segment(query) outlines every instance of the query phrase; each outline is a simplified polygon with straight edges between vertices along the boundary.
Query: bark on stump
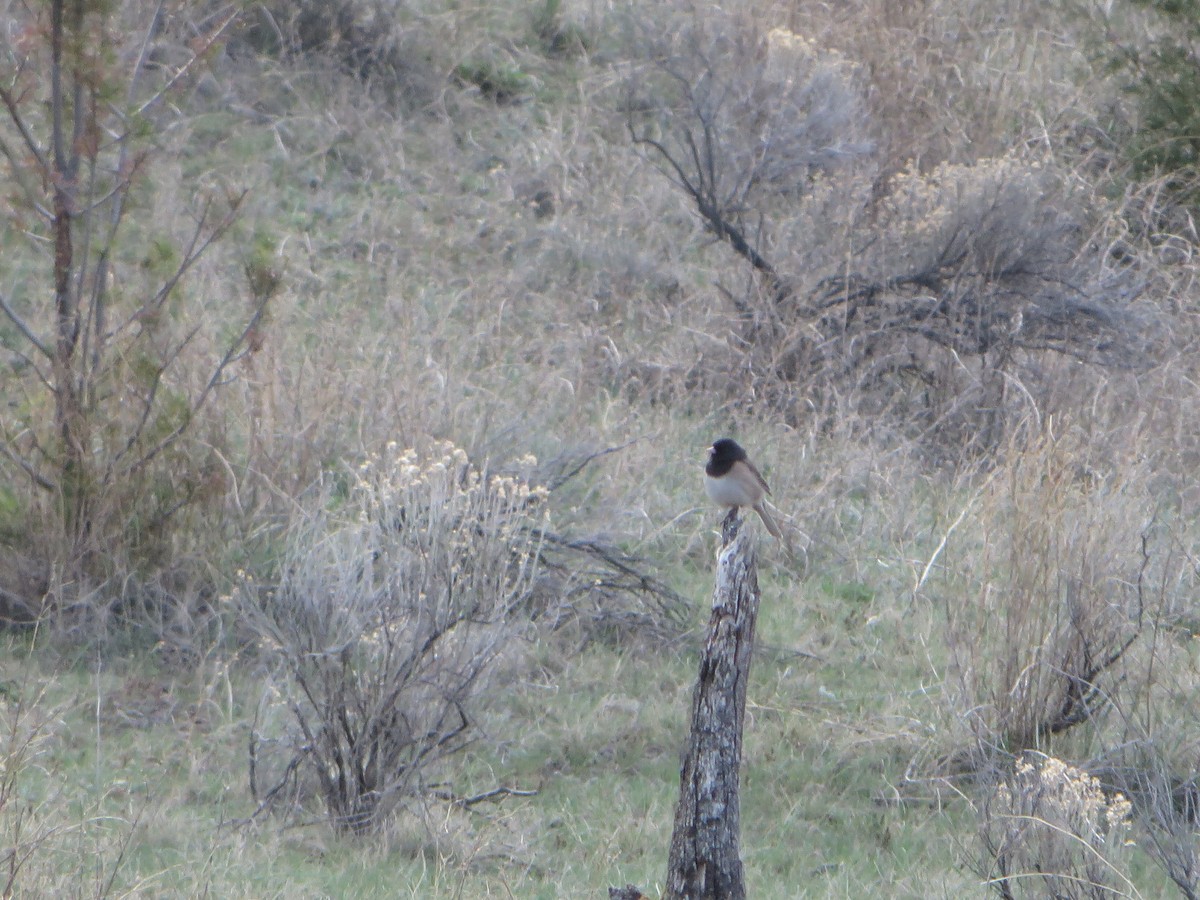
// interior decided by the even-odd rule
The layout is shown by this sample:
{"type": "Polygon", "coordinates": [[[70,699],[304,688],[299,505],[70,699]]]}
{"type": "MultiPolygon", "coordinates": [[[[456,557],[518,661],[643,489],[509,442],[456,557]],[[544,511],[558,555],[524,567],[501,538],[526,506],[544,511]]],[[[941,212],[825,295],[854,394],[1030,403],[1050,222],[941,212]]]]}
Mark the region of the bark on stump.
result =
{"type": "Polygon", "coordinates": [[[722,522],[722,546],[719,553],[712,611],[693,700],[692,723],[687,755],[681,771],[681,785],[669,857],[665,897],[674,900],[743,900],[746,896],[740,852],[739,774],[746,695],[760,595],[752,534],[734,510],[722,522]]]}

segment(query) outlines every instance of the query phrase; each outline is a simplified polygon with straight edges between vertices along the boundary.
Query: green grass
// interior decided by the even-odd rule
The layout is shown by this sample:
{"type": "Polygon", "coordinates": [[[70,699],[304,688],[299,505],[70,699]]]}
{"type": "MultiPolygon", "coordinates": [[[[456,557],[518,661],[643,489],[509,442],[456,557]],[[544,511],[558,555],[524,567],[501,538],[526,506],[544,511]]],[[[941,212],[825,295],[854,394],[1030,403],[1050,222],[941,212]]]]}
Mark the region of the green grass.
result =
{"type": "MultiPolygon", "coordinates": [[[[292,823],[269,817],[247,824],[254,807],[246,788],[246,728],[260,685],[245,669],[183,677],[146,660],[96,672],[41,662],[37,654],[12,645],[1,676],[16,694],[45,685],[34,708],[48,711],[40,754],[22,770],[21,800],[39,812],[34,825],[48,836],[33,858],[39,885],[63,858],[72,860],[74,878],[116,866],[116,895],[269,897],[302,896],[589,897],[609,884],[637,883],[652,893],[663,880],[696,661],[694,648],[668,652],[636,645],[620,651],[596,644],[568,658],[549,636],[533,652],[543,663],[500,692],[482,724],[484,737],[449,771],[456,794],[467,796],[501,786],[538,792],[460,811],[438,802],[402,813],[390,833],[363,841],[337,836],[322,822],[316,805],[292,823]],[[152,700],[169,687],[172,707],[158,718],[152,700]]],[[[742,851],[750,892],[759,898],[852,897],[871,890],[897,897],[954,896],[978,883],[961,865],[975,820],[964,801],[889,803],[903,771],[924,742],[935,698],[914,688],[929,676],[909,626],[923,614],[896,617],[882,635],[855,612],[862,598],[833,596],[824,587],[767,575],[749,695],[743,764],[742,851]],[[820,653],[820,660],[794,654],[794,648],[820,653]]],[[[1143,885],[1159,882],[1142,862],[1143,885]]]]}
{"type": "MultiPolygon", "coordinates": [[[[660,883],[678,789],[678,772],[695,655],[622,652],[593,645],[568,667],[505,689],[484,725],[491,737],[466,756],[454,790],[466,794],[500,785],[539,792],[533,798],[510,798],[468,814],[431,806],[423,824],[403,815],[390,839],[361,843],[335,837],[319,821],[293,828],[271,819],[241,827],[229,823],[252,811],[245,792],[245,715],[257,684],[236,678],[234,709],[205,703],[202,719],[187,721],[189,706],[209,691],[177,685],[170,720],[130,726],[126,719],[170,674],[64,673],[42,701],[62,708],[37,769],[56,774],[52,806],[73,826],[90,821],[77,837],[112,865],[116,848],[132,834],[115,883],[119,889],[185,895],[202,886],[219,895],[391,895],[503,895],[504,885],[520,896],[589,896],[606,883],[660,883]]],[[[743,849],[750,886],[758,896],[845,896],[845,888],[883,882],[901,892],[912,858],[935,863],[944,878],[957,877],[937,851],[953,824],[933,810],[886,809],[875,802],[888,777],[901,770],[911,746],[877,717],[886,696],[862,670],[761,652],[752,679],[744,764],[743,849]]],[[[771,608],[779,599],[767,593],[760,633],[786,643],[800,635],[803,622],[771,608]]]]}

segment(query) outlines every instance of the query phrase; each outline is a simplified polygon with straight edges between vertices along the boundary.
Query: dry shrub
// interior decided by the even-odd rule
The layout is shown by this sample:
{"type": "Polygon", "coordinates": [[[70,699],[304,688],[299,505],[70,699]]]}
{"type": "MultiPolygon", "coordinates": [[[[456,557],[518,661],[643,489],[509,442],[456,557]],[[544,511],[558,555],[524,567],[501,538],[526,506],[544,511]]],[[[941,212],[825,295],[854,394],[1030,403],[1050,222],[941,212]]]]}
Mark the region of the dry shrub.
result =
{"type": "Polygon", "coordinates": [[[328,0],[295,2],[268,2],[257,4],[244,33],[249,44],[259,50],[288,57],[301,57],[305,54],[325,54],[333,58],[350,73],[364,80],[384,73],[395,76],[418,60],[405,58],[402,22],[409,12],[404,5],[386,0],[328,0]]]}
{"type": "MultiPolygon", "coordinates": [[[[469,463],[464,451],[444,442],[425,454],[390,446],[385,455],[368,459],[351,477],[343,499],[326,491],[316,512],[303,513],[291,533],[282,580],[276,589],[260,594],[244,592],[245,619],[278,667],[268,686],[270,702],[290,710],[293,724],[286,775],[302,769],[316,780],[329,817],[337,828],[357,833],[378,830],[401,801],[426,791],[431,768],[467,745],[477,711],[490,700],[500,659],[517,655],[528,618],[512,615],[530,597],[539,547],[534,526],[541,524],[543,491],[521,477],[490,475],[469,463]]],[[[280,795],[285,779],[259,797],[266,802],[280,795]]],[[[252,786],[259,791],[256,754],[252,752],[252,786]]]]}
{"type": "Polygon", "coordinates": [[[1131,802],[1119,793],[1107,794],[1095,777],[1056,758],[1029,752],[1018,759],[1013,772],[997,786],[980,810],[980,838],[985,854],[978,869],[998,895],[1009,900],[1016,897],[1109,898],[1116,896],[1140,896],[1120,868],[1126,838],[1130,829],[1131,802]]]}
{"type": "MultiPolygon", "coordinates": [[[[816,175],[867,153],[870,146],[862,139],[863,118],[856,68],[845,58],[785,29],[768,29],[748,13],[727,13],[714,7],[696,7],[678,16],[679,27],[663,31],[660,21],[638,21],[637,63],[627,86],[627,127],[633,140],[691,202],[708,230],[753,267],[777,302],[791,294],[786,275],[769,258],[776,225],[765,216],[782,217],[808,192],[816,175]]],[[[754,311],[731,294],[739,315],[750,318],[754,311]]]]}
{"type": "Polygon", "coordinates": [[[527,99],[535,81],[524,71],[525,49],[551,57],[570,57],[581,51],[588,42],[581,28],[567,21],[557,0],[549,0],[517,14],[501,5],[464,10],[446,9],[443,4],[392,0],[271,0],[256,4],[242,36],[253,51],[307,66],[321,59],[360,82],[392,112],[448,112],[454,105],[454,87],[466,87],[489,101],[504,104],[527,99]]]}
{"type": "Polygon", "coordinates": [[[1104,707],[1107,686],[1127,675],[1126,653],[1150,621],[1144,581],[1155,561],[1149,521],[1153,508],[1144,474],[1132,458],[1103,459],[1069,431],[1060,437],[1047,429],[1022,448],[1014,440],[1006,463],[992,474],[976,498],[983,529],[971,553],[961,593],[948,597],[945,628],[950,660],[948,691],[954,711],[983,755],[1042,747],[1050,737],[1089,720],[1104,707]]]}
{"type": "Polygon", "coordinates": [[[737,239],[720,231],[724,221],[744,239],[754,240],[755,214],[775,199],[792,200],[803,195],[813,175],[870,150],[862,136],[863,117],[855,67],[845,58],[785,29],[765,29],[749,15],[710,8],[692,10],[677,29],[664,30],[645,23],[639,55],[645,60],[628,86],[629,127],[635,141],[644,146],[686,193],[693,194],[701,214],[721,238],[737,239]]]}
{"type": "Polygon", "coordinates": [[[754,373],[748,388],[734,378],[730,387],[766,400],[794,424],[814,413],[830,421],[857,412],[913,435],[988,452],[999,445],[1014,412],[1051,389],[1040,375],[1049,356],[1063,355],[1105,367],[1145,367],[1149,362],[1146,318],[1134,313],[1144,280],[1136,261],[1111,262],[1104,247],[1088,238],[1101,207],[1047,153],[1024,152],[926,168],[912,162],[900,172],[886,172],[866,156],[864,100],[867,74],[834,50],[761,20],[698,6],[669,39],[648,42],[631,84],[626,116],[632,139],[687,198],[707,229],[739,257],[750,280],[745,288],[723,290],[735,316],[729,327],[744,359],[729,361],[728,370],[754,373]]]}
{"type": "Polygon", "coordinates": [[[1195,597],[1198,573],[1191,549],[1195,543],[1191,516],[1182,516],[1162,530],[1169,531],[1172,545],[1168,560],[1149,579],[1155,612],[1152,629],[1138,647],[1134,670],[1113,696],[1113,725],[1087,768],[1107,785],[1124,793],[1132,801],[1138,844],[1189,900],[1200,897],[1200,845],[1197,841],[1197,826],[1200,821],[1200,720],[1196,703],[1200,666],[1195,650],[1200,624],[1195,597]]]}
{"type": "MultiPolygon", "coordinates": [[[[1173,742],[1162,732],[1174,729],[1169,725],[1156,734],[1120,747],[1115,755],[1119,764],[1096,771],[1106,784],[1118,787],[1132,801],[1135,821],[1139,828],[1138,842],[1145,852],[1166,874],[1188,900],[1200,899],[1200,852],[1196,832],[1200,817],[1200,777],[1194,738],[1183,747],[1168,746],[1173,742]]],[[[1188,726],[1194,719],[1194,710],[1189,710],[1188,726]]]]}
{"type": "Polygon", "coordinates": [[[876,200],[866,198],[861,179],[853,193],[863,205],[847,209],[840,199],[849,179],[821,180],[785,226],[788,246],[806,245],[809,257],[826,262],[826,272],[775,309],[779,324],[768,369],[804,390],[782,390],[788,403],[799,403],[830,415],[856,413],[889,419],[936,447],[987,449],[997,448],[1016,415],[1026,414],[1030,406],[1053,409],[1062,381],[1054,358],[1081,359],[1098,368],[1135,369],[1150,363],[1147,335],[1154,317],[1136,307],[1144,279],[1139,265],[1111,265],[1091,248],[1082,228],[1094,214],[1067,174],[1047,157],[1011,154],[966,165],[945,164],[921,173],[914,164],[892,178],[876,200]],[[836,260],[845,246],[856,247],[851,270],[836,260]]]}

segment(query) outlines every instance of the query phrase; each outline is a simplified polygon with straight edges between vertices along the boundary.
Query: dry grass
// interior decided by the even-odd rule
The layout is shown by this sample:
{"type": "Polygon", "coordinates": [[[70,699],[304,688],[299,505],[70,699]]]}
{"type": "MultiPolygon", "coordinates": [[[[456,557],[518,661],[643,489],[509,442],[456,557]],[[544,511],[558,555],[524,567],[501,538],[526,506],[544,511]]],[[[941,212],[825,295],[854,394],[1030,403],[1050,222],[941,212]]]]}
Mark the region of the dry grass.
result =
{"type": "Polygon", "coordinates": [[[1044,747],[1053,737],[1097,715],[1105,697],[1126,670],[1121,660],[1158,614],[1149,584],[1159,582],[1163,537],[1155,529],[1156,502],[1147,491],[1149,478],[1136,459],[1099,457],[1069,432],[1022,436],[1020,453],[1010,453],[1011,461],[991,474],[964,511],[982,530],[953,536],[943,562],[965,579],[957,591],[948,584],[945,602],[946,642],[953,660],[947,673],[962,721],[982,746],[1011,750],[1044,747]]]}

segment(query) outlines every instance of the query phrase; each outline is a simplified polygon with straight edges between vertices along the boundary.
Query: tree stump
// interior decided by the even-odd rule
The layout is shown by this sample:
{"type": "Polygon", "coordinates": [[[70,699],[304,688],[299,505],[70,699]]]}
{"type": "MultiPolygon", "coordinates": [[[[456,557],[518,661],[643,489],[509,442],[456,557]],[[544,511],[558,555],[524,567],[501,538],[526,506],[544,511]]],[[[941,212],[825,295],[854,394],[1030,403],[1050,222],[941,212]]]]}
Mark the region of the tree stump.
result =
{"type": "Polygon", "coordinates": [[[712,611],[693,698],[691,731],[686,759],[681,770],[681,786],[670,850],[665,898],[680,900],[743,900],[746,896],[740,852],[739,773],[747,686],[760,596],[752,532],[745,528],[735,508],[722,522],[722,546],[719,553],[712,611]]]}

